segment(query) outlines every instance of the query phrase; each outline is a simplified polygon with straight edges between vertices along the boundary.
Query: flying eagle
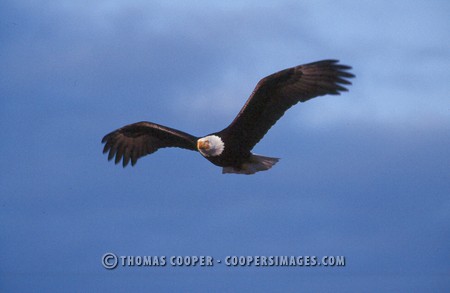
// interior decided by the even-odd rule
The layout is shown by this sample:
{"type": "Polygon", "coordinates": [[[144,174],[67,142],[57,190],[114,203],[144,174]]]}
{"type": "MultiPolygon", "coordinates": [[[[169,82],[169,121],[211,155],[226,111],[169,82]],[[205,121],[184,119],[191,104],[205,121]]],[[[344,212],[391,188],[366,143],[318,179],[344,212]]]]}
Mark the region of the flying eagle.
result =
{"type": "Polygon", "coordinates": [[[116,165],[123,159],[124,168],[130,161],[133,167],[139,158],[155,152],[160,148],[175,147],[196,151],[212,163],[223,168],[222,173],[251,174],[269,169],[280,159],[257,155],[250,152],[254,147],[285,112],[291,107],[299,102],[304,102],[310,99],[328,94],[333,95],[339,95],[341,91],[348,91],[343,85],[352,84],[345,78],[351,78],[355,76],[347,71],[352,67],[339,64],[337,60],[323,60],[286,69],[268,76],[259,81],[251,95],[239,113],[229,126],[222,130],[202,137],[197,137],[175,129],[149,122],[140,122],[124,126],[104,136],[102,140],[105,145],[102,153],[108,153],[108,160],[115,158],[116,165]]]}

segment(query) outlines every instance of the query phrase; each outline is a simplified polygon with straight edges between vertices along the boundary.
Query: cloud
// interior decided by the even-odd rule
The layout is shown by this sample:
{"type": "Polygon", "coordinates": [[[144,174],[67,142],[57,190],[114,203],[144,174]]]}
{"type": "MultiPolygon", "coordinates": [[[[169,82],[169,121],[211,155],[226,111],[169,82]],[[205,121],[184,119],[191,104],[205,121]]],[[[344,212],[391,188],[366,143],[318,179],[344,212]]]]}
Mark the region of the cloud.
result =
{"type": "MultiPolygon", "coordinates": [[[[204,124],[204,118],[211,119],[210,113],[216,113],[227,122],[235,116],[260,78],[284,68],[324,58],[341,58],[343,63],[352,65],[357,76],[349,92],[341,97],[303,105],[298,116],[299,122],[314,125],[331,125],[335,123],[360,122],[412,124],[417,126],[424,121],[416,117],[428,117],[427,123],[436,124],[448,122],[448,108],[442,106],[446,99],[448,73],[443,66],[450,58],[445,48],[447,22],[434,3],[409,8],[397,18],[388,13],[380,23],[378,17],[364,17],[369,11],[379,9],[379,5],[356,5],[345,1],[339,12],[317,10],[319,6],[309,6],[288,2],[259,5],[249,13],[247,3],[240,6],[199,3],[188,7],[181,3],[162,3],[113,1],[79,2],[63,1],[58,3],[47,2],[29,6],[19,2],[15,4],[16,17],[8,16],[9,22],[14,21],[17,25],[6,29],[10,32],[24,32],[2,49],[8,70],[9,89],[19,85],[40,96],[59,97],[69,100],[98,97],[101,104],[114,106],[109,110],[122,109],[117,115],[128,113],[144,118],[149,116],[159,120],[165,118],[158,113],[168,113],[179,116],[182,121],[192,121],[196,124],[204,124]],[[425,13],[437,15],[420,24],[414,20],[425,13]],[[320,26],[315,23],[320,18],[318,14],[324,15],[325,23],[320,26]],[[41,87],[51,81],[51,88],[41,87]],[[71,84],[70,93],[65,89],[71,84]]],[[[402,7],[392,3],[392,11],[399,11],[402,7]]]]}

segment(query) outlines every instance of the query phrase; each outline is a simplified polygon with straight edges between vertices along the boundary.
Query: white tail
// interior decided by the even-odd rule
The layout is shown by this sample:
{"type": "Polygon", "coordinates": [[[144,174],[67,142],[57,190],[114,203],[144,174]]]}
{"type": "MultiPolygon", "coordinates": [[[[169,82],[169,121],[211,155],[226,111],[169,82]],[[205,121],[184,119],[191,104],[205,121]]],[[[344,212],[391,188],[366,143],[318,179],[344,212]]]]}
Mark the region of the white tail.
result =
{"type": "Polygon", "coordinates": [[[228,173],[244,174],[248,175],[253,174],[260,171],[264,171],[269,169],[279,161],[279,158],[268,157],[252,154],[249,160],[241,165],[240,168],[230,167],[224,167],[222,172],[223,174],[228,173]]]}

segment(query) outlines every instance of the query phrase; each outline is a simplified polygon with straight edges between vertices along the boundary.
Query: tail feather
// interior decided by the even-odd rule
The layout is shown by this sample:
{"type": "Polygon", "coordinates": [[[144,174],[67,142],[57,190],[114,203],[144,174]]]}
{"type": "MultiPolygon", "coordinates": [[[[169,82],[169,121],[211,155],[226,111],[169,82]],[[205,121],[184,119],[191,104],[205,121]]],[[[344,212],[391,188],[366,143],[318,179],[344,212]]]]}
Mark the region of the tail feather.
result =
{"type": "Polygon", "coordinates": [[[279,158],[268,157],[252,154],[249,160],[241,165],[239,168],[233,167],[224,167],[222,173],[224,174],[229,173],[244,174],[248,175],[253,174],[260,171],[264,171],[269,169],[279,161],[279,158]]]}

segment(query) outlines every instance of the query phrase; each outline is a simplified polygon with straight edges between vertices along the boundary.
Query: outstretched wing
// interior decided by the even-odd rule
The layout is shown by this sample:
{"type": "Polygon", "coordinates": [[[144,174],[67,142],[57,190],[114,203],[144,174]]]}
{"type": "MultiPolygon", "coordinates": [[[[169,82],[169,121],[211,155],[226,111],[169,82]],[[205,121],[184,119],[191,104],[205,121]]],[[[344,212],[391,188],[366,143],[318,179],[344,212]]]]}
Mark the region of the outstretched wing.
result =
{"type": "Polygon", "coordinates": [[[170,147],[177,147],[192,150],[197,150],[196,145],[197,138],[189,134],[157,124],[148,122],[139,122],[125,126],[110,133],[103,137],[102,143],[106,143],[102,152],[106,154],[109,150],[108,160],[111,160],[115,155],[115,163],[118,164],[123,157],[123,168],[131,161],[133,167],[139,158],[152,153],[161,148],[170,147]]]}
{"type": "Polygon", "coordinates": [[[282,117],[286,110],[299,102],[304,102],[315,97],[328,94],[335,95],[339,95],[341,91],[348,91],[343,85],[348,85],[352,84],[345,78],[352,78],[354,75],[346,71],[352,68],[345,65],[340,65],[337,60],[324,60],[316,62],[298,66],[280,71],[264,78],[260,80],[253,92],[239,113],[230,125],[221,132],[226,132],[233,141],[250,150],[260,141],[271,127],[282,117]]]}

